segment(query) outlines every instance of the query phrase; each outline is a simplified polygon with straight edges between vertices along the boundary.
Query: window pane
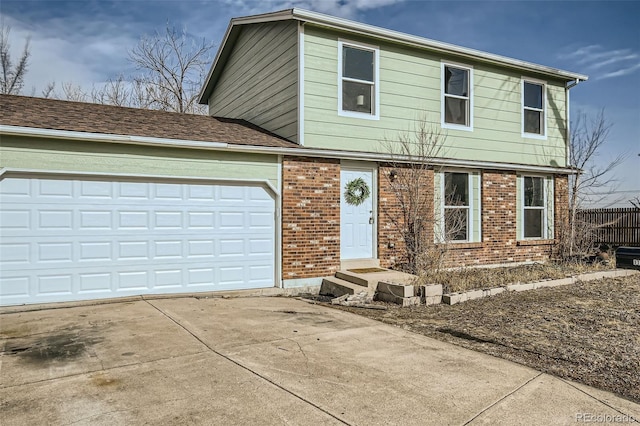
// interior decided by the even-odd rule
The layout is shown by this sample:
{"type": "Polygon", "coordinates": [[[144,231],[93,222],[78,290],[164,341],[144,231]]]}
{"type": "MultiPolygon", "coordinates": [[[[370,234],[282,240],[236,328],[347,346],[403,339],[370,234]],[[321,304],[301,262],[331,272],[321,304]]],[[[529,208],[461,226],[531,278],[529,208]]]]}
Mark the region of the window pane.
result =
{"type": "Polygon", "coordinates": [[[469,91],[468,88],[468,75],[469,71],[467,70],[445,66],[445,93],[460,96],[468,96],[469,91]]]}
{"type": "Polygon", "coordinates": [[[450,206],[469,206],[468,173],[445,173],[445,205],[450,206]]]}
{"type": "Polygon", "coordinates": [[[526,82],[524,84],[524,104],[526,107],[533,108],[542,109],[543,89],[542,85],[526,82]]]}
{"type": "Polygon", "coordinates": [[[343,49],[343,76],[345,77],[374,82],[374,51],[365,50],[344,46],[343,49]]]}
{"type": "Polygon", "coordinates": [[[373,86],[369,84],[351,82],[347,81],[342,81],[342,109],[345,111],[355,111],[359,112],[372,113],[372,92],[373,86]]]}
{"type": "Polygon", "coordinates": [[[533,206],[534,207],[544,207],[544,195],[543,178],[539,177],[524,177],[524,205],[527,207],[533,206]]]}
{"type": "Polygon", "coordinates": [[[539,209],[524,209],[524,238],[542,238],[543,220],[543,210],[539,209]]]}
{"type": "Polygon", "coordinates": [[[525,109],[524,112],[524,131],[527,133],[542,134],[542,112],[538,111],[534,111],[525,109]]]}
{"type": "Polygon", "coordinates": [[[445,241],[456,241],[467,240],[468,220],[468,209],[464,208],[446,208],[445,211],[445,236],[444,234],[445,241]]]}
{"type": "Polygon", "coordinates": [[[445,122],[447,123],[458,124],[466,126],[468,125],[467,118],[467,100],[465,99],[450,98],[445,96],[445,122]]]}

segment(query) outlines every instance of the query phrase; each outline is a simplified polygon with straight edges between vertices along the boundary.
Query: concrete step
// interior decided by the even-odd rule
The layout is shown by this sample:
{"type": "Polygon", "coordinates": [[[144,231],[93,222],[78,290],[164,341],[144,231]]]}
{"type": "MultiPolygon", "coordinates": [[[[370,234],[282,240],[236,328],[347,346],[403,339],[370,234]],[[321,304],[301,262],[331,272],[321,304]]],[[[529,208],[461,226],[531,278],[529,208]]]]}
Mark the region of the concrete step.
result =
{"type": "Polygon", "coordinates": [[[319,293],[320,295],[338,297],[347,294],[356,294],[365,291],[373,293],[373,291],[365,287],[352,283],[352,282],[335,277],[327,277],[323,279],[319,293]]]}
{"type": "Polygon", "coordinates": [[[352,283],[360,286],[369,288],[371,286],[374,290],[378,280],[375,277],[369,278],[372,274],[359,274],[355,273],[345,270],[340,270],[335,273],[336,277],[342,280],[348,281],[352,283]]]}
{"type": "Polygon", "coordinates": [[[373,268],[380,268],[380,263],[379,259],[350,259],[348,260],[341,260],[341,264],[340,269],[343,270],[350,269],[373,268]]]}

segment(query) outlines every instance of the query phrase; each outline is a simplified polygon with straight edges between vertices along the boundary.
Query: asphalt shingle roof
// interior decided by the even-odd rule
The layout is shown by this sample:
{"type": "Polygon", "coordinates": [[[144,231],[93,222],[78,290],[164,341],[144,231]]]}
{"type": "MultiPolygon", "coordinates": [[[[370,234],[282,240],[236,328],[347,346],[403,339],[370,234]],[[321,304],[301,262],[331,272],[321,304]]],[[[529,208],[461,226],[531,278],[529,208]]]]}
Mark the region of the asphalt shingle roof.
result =
{"type": "Polygon", "coordinates": [[[254,145],[258,146],[300,148],[297,144],[267,131],[244,120],[132,108],[11,95],[0,95],[0,124],[25,127],[118,135],[123,135],[224,143],[242,145],[254,145]]]}

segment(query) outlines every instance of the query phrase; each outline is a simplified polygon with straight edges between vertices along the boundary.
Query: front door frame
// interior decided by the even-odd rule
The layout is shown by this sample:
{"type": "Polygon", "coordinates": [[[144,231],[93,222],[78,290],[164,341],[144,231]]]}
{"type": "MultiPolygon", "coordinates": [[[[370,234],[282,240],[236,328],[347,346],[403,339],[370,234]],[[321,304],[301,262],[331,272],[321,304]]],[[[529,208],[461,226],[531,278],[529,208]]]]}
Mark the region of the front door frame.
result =
{"type": "MultiPolygon", "coordinates": [[[[342,183],[342,171],[362,171],[371,172],[371,179],[372,185],[371,189],[372,215],[373,219],[372,234],[372,239],[371,258],[361,258],[364,259],[377,259],[378,257],[377,243],[378,237],[378,164],[373,162],[367,162],[346,160],[342,160],[340,166],[340,192],[341,204],[344,191],[342,183]]],[[[351,259],[344,259],[342,256],[342,244],[340,250],[340,254],[341,260],[353,260],[351,259]]]]}

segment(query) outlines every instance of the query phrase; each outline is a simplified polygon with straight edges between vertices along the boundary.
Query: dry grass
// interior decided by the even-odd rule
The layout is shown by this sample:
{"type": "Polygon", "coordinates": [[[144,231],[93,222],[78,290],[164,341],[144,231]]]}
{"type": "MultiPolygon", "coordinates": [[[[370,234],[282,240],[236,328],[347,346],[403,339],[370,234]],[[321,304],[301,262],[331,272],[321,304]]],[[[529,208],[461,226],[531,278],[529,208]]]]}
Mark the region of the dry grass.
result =
{"type": "Polygon", "coordinates": [[[613,266],[600,264],[570,263],[539,263],[510,267],[488,268],[463,268],[455,270],[448,270],[430,271],[420,277],[417,284],[429,284],[434,283],[443,285],[445,293],[459,292],[477,289],[483,289],[504,286],[511,284],[534,282],[553,279],[559,279],[586,273],[612,269],[613,266]]]}
{"type": "Polygon", "coordinates": [[[640,273],[626,278],[597,280],[559,287],[523,292],[506,292],[494,297],[475,300],[451,306],[443,305],[402,308],[390,304],[387,311],[346,308],[340,308],[418,333],[523,364],[541,371],[613,392],[640,403],[640,273]]]}

